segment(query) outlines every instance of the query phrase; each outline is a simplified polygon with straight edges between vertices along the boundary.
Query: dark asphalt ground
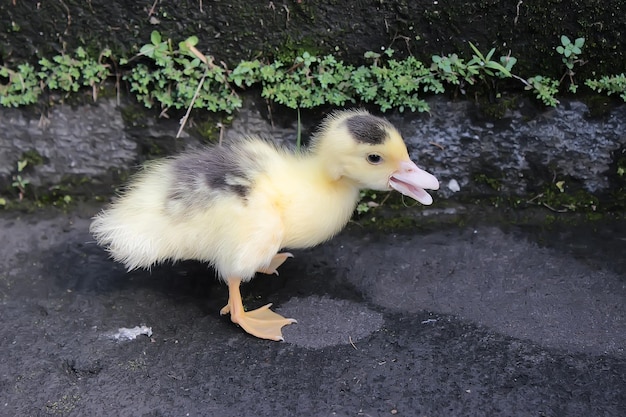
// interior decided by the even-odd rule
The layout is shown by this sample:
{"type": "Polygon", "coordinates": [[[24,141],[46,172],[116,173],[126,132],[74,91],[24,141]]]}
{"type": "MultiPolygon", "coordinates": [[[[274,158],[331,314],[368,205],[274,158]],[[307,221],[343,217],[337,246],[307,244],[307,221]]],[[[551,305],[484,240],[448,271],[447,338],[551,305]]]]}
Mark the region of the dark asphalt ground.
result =
{"type": "Polygon", "coordinates": [[[587,222],[566,214],[545,226],[555,213],[540,211],[536,222],[525,219],[526,211],[504,215],[483,210],[417,211],[415,226],[401,232],[380,233],[354,224],[332,241],[311,250],[300,251],[281,268],[279,277],[260,276],[243,288],[244,302],[251,308],[273,301],[276,310],[299,321],[284,329],[285,343],[270,342],[249,337],[218,312],[227,300],[227,290],[202,263],[189,262],[130,273],[108,259],[88,234],[89,218],[98,208],[82,208],[68,214],[45,212],[23,215],[0,212],[0,415],[9,416],[493,416],[626,416],[626,221],[618,220],[587,222]],[[152,336],[140,335],[132,340],[116,340],[120,328],[150,327],[152,336]]]}

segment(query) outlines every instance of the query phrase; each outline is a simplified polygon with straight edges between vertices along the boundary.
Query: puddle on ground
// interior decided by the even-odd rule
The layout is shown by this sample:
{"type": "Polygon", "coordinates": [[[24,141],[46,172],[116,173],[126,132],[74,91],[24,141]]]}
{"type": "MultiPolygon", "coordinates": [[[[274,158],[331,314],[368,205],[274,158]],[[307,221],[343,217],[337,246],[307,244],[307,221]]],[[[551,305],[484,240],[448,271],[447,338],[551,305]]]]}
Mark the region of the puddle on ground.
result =
{"type": "Polygon", "coordinates": [[[336,299],[328,297],[311,296],[304,298],[293,298],[281,305],[277,312],[287,317],[297,319],[298,323],[283,327],[283,334],[285,342],[303,347],[315,349],[344,344],[353,344],[375,332],[381,328],[384,322],[382,314],[370,309],[364,304],[346,300],[336,299]]]}

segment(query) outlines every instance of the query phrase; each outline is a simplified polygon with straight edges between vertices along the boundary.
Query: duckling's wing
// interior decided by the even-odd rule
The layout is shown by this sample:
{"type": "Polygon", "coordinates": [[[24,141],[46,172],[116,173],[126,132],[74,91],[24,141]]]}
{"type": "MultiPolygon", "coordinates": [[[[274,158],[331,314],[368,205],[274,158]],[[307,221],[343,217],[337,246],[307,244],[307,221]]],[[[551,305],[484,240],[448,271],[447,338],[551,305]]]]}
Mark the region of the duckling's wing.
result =
{"type": "Polygon", "coordinates": [[[211,148],[185,153],[176,157],[150,164],[131,181],[127,191],[108,208],[97,215],[92,224],[91,230],[98,242],[106,247],[115,259],[122,262],[130,269],[145,267],[168,260],[194,259],[211,263],[216,267],[224,279],[234,276],[246,280],[251,278],[257,270],[266,270],[282,244],[284,232],[281,215],[277,210],[274,198],[267,195],[267,188],[259,189],[258,179],[279,156],[276,149],[262,141],[243,141],[237,145],[211,148]]]}

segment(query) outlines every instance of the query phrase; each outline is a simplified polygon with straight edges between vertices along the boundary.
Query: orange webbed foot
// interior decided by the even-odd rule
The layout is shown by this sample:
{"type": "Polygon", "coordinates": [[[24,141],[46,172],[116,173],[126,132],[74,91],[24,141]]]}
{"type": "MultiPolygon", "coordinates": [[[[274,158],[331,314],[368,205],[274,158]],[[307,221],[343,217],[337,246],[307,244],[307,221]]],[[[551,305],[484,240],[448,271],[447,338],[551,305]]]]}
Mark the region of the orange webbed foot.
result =
{"type": "Polygon", "coordinates": [[[243,312],[233,315],[231,311],[231,320],[243,328],[248,333],[259,338],[280,341],[284,340],[281,329],[286,325],[297,323],[296,319],[286,318],[270,310],[271,304],[269,304],[251,311],[243,312]]]}
{"type": "Polygon", "coordinates": [[[230,314],[232,322],[237,324],[248,333],[259,338],[280,341],[284,340],[281,330],[283,326],[290,324],[297,323],[296,319],[286,318],[270,310],[271,303],[251,311],[244,311],[239,288],[240,284],[240,279],[234,279],[229,281],[229,303],[219,312],[223,315],[230,314]]]}

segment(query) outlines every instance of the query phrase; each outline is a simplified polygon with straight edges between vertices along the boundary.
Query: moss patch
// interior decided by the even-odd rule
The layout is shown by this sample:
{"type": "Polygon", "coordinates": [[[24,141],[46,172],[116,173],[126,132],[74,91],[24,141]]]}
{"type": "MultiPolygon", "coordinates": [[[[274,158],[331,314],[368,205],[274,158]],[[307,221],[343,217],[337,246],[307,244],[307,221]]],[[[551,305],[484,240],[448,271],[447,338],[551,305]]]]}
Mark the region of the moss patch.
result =
{"type": "Polygon", "coordinates": [[[225,128],[226,128],[232,124],[234,118],[232,115],[215,113],[202,112],[203,120],[198,121],[194,120],[188,130],[189,133],[200,138],[201,142],[208,144],[215,144],[219,142],[223,134],[225,128]]]}
{"type": "Polygon", "coordinates": [[[46,162],[44,157],[43,157],[37,150],[34,149],[26,151],[21,155],[20,160],[28,162],[28,166],[36,166],[44,164],[46,162]]]}

